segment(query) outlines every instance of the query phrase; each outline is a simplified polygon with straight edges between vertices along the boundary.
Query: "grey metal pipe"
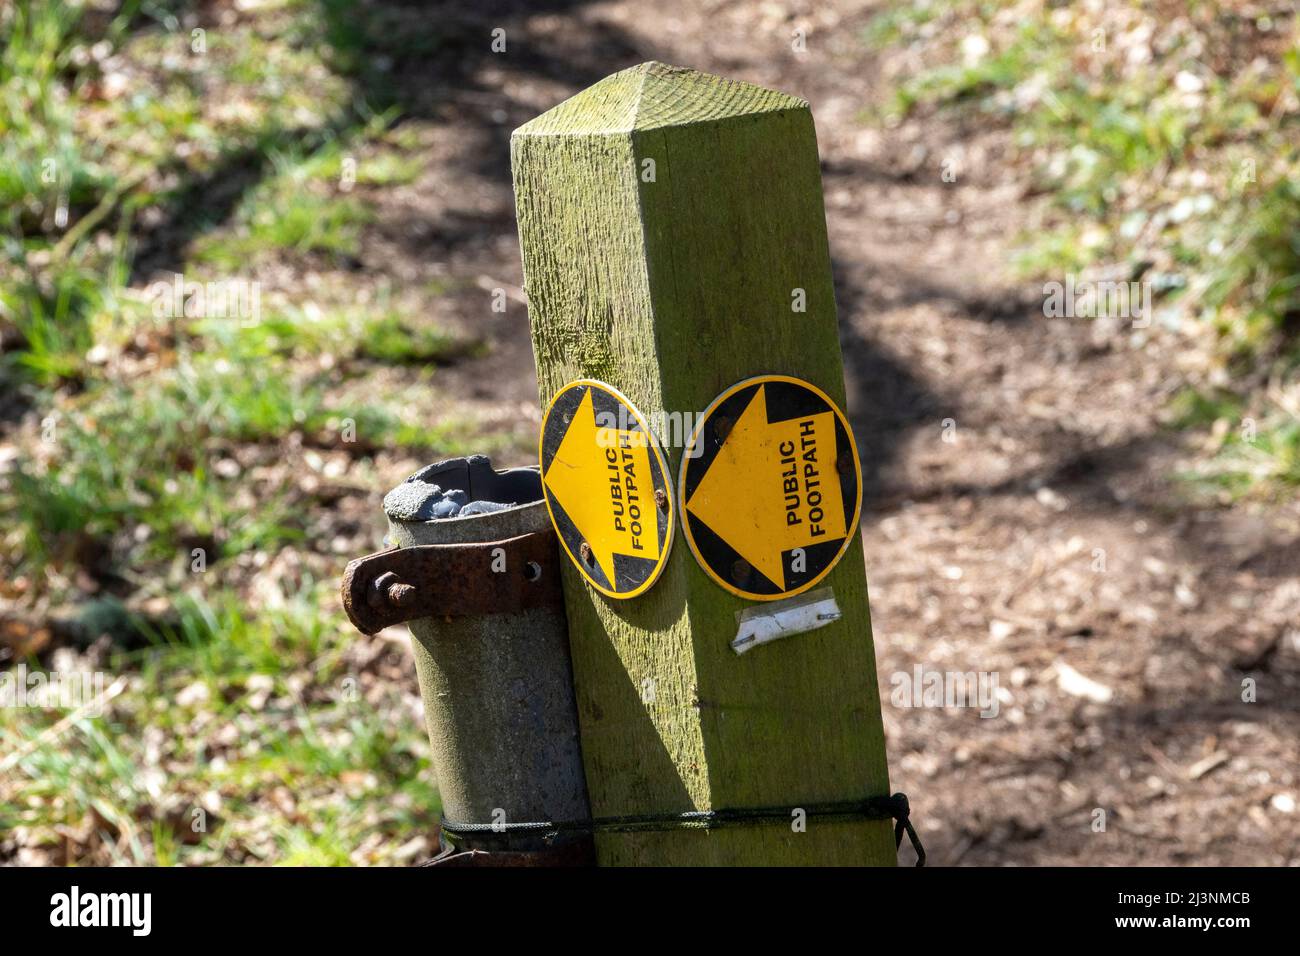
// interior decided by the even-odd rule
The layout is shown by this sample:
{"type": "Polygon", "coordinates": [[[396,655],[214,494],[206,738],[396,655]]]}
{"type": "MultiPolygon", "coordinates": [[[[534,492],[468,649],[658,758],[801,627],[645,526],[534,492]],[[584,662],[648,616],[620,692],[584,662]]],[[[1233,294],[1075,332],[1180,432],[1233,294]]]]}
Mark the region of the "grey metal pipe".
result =
{"type": "MultiPolygon", "coordinates": [[[[409,621],[426,722],[445,818],[456,823],[477,823],[587,820],[589,812],[580,748],[565,614],[562,607],[536,607],[475,616],[427,617],[409,621]]],[[[537,468],[494,472],[485,457],[475,456],[425,468],[384,498],[391,543],[403,548],[421,545],[482,544],[551,531],[537,468]],[[466,499],[504,502],[513,505],[490,513],[428,520],[437,491],[464,490],[466,499]]],[[[464,840],[465,848],[532,850],[544,848],[540,834],[510,834],[464,840]]],[[[540,572],[559,574],[559,555],[554,563],[540,572]]],[[[583,840],[578,834],[554,842],[583,840]]]]}

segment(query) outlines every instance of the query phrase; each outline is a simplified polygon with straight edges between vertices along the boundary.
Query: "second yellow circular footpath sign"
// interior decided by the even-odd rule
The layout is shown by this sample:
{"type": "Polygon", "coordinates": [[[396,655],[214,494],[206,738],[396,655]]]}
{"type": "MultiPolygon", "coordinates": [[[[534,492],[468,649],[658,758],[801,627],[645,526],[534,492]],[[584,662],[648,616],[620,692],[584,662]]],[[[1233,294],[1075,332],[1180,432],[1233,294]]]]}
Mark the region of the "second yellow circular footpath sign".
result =
{"type": "Polygon", "coordinates": [[[763,375],[734,384],[717,397],[702,414],[683,457],[678,481],[682,522],[690,549],[708,575],[729,592],[756,601],[774,600],[805,592],[823,579],[845,553],[858,523],[861,501],[861,472],[857,451],[846,416],[824,392],[804,380],[782,375],[763,375]]]}
{"type": "Polygon", "coordinates": [[[641,413],[618,390],[602,382],[583,379],[568,384],[555,395],[543,419],[539,450],[545,502],[563,547],[581,573],[598,591],[612,598],[625,599],[642,594],[654,584],[667,561],[675,522],[675,505],[667,465],[641,413]]]}

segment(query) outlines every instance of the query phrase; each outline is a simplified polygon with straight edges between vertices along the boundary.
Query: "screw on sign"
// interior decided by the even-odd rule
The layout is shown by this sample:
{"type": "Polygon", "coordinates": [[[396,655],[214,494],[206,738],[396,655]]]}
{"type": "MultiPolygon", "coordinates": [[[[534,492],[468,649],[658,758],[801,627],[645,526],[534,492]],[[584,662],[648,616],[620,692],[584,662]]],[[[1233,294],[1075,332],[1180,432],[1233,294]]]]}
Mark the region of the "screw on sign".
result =
{"type": "Polygon", "coordinates": [[[612,386],[592,380],[578,380],[563,387],[552,400],[542,424],[540,458],[546,504],[562,544],[581,574],[601,593],[614,598],[632,598],[651,588],[667,561],[674,523],[673,501],[666,463],[639,411],[612,386]]]}
{"type": "Polygon", "coordinates": [[[682,463],[679,484],[683,522],[689,546],[706,573],[729,592],[755,600],[774,600],[806,591],[825,577],[844,553],[859,519],[861,478],[856,447],[844,413],[817,386],[790,376],[766,375],[736,383],[716,398],[701,417],[682,463]]]}

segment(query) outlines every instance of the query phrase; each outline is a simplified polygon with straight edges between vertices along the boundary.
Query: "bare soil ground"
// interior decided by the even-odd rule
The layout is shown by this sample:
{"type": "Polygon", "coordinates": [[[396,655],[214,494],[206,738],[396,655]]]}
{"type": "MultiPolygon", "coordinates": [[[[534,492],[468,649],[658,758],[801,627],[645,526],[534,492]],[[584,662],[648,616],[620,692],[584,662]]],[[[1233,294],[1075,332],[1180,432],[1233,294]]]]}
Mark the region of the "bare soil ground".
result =
{"type": "MultiPolygon", "coordinates": [[[[875,4],[816,5],[663,2],[603,3],[500,18],[520,53],[484,59],[456,77],[436,76],[429,88],[446,102],[429,117],[434,131],[426,180],[391,197],[370,255],[420,270],[428,262],[473,286],[521,283],[508,172],[509,130],[619,67],[653,58],[771,86],[809,98],[817,122],[853,417],[863,458],[866,495],[863,527],[893,786],[909,793],[933,864],[1294,864],[1299,862],[1300,674],[1300,512],[1296,507],[1212,506],[1193,500],[1176,474],[1195,449],[1161,425],[1161,412],[1178,383],[1178,342],[1168,333],[1041,316],[1041,288],[1011,280],[1006,262],[1017,231],[1032,227],[1035,205],[1009,162],[1004,132],[931,118],[881,130],[860,119],[880,90],[880,69],[860,37],[875,4]],[[890,704],[893,676],[931,670],[995,673],[1001,690],[997,717],[981,718],[976,709],[901,708],[890,704]],[[940,163],[952,158],[960,172],[956,183],[943,182],[940,163]],[[791,34],[807,30],[807,52],[791,51],[791,34]]],[[[464,362],[438,379],[438,402],[469,405],[482,420],[525,433],[536,419],[536,396],[523,307],[514,302],[506,316],[482,331],[495,343],[489,358],[464,362]]],[[[462,321],[474,325],[483,312],[467,300],[462,321]]]]}

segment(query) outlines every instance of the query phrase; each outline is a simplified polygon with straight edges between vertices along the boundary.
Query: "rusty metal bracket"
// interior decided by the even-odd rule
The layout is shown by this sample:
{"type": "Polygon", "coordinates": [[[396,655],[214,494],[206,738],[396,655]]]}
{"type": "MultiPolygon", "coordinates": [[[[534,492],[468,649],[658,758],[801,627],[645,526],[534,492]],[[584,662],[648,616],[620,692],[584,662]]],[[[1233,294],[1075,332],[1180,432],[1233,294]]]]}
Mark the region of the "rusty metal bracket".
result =
{"type": "Polygon", "coordinates": [[[426,545],[388,549],[353,560],[346,566],[341,587],[343,604],[351,622],[363,633],[373,634],[389,626],[424,617],[478,615],[509,613],[529,608],[562,606],[557,538],[552,528],[495,542],[447,545],[426,545]]]}

